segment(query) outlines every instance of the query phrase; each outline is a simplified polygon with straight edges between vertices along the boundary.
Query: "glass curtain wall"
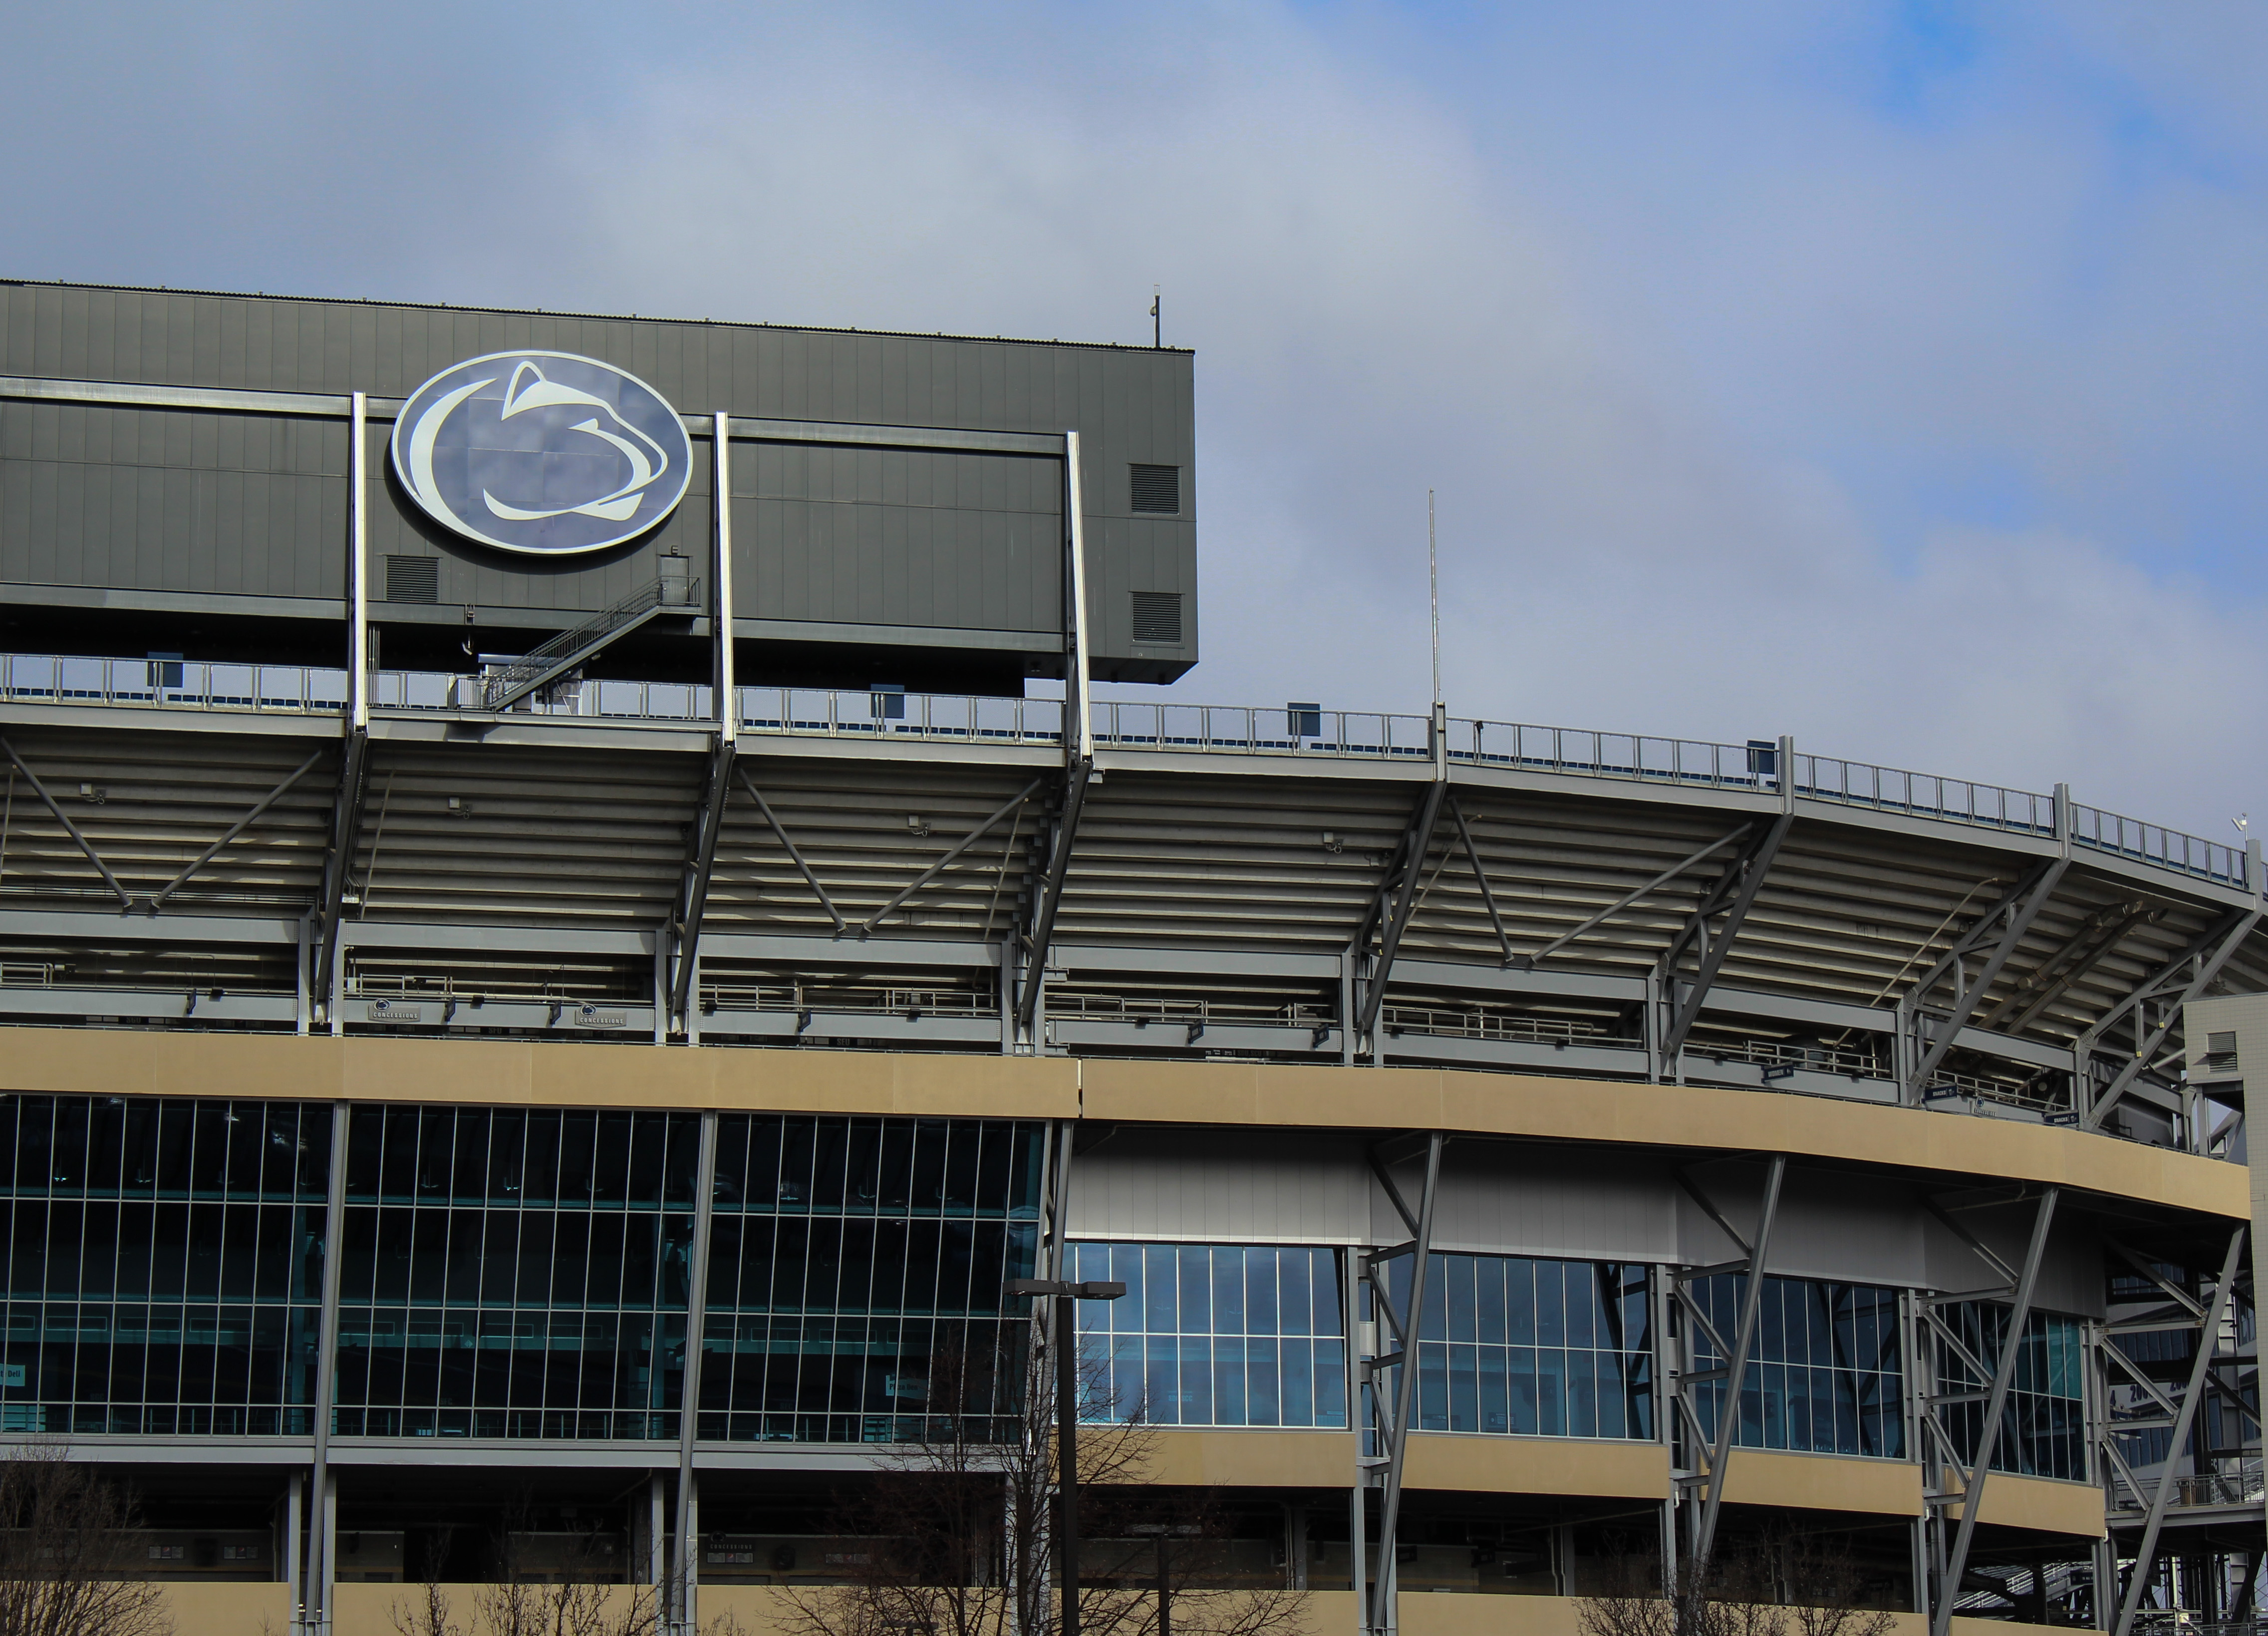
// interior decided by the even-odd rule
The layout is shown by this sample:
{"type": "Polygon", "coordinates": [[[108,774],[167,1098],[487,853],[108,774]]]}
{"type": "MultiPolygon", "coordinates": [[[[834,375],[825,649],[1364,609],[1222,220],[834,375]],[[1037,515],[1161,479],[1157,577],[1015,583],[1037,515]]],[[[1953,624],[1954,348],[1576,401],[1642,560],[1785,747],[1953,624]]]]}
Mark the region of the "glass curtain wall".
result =
{"type": "MultiPolygon", "coordinates": [[[[1419,1324],[1416,1427],[1429,1431],[1645,1440],[1654,1437],[1649,1271],[1644,1264],[1439,1253],[1431,1257],[1425,1308],[1419,1324]]],[[[1406,1302],[1410,1259],[1390,1263],[1389,1285],[1397,1305],[1406,1302]]]]}
{"type": "Polygon", "coordinates": [[[1070,1279],[1079,1281],[1117,1279],[1128,1285],[1123,1299],[1077,1304],[1082,1362],[1099,1384],[1084,1414],[1092,1420],[1143,1419],[1153,1425],[1344,1428],[1348,1423],[1346,1353],[1339,1252],[1325,1248],[1087,1242],[1071,1245],[1070,1279]]]}
{"type": "MultiPolygon", "coordinates": [[[[1903,1459],[1906,1452],[1903,1357],[1896,1289],[1834,1282],[1766,1276],[1760,1304],[1758,1327],[1743,1385],[1735,1447],[1903,1459]]],[[[1692,1282],[1691,1295],[1727,1345],[1734,1342],[1748,1282],[1747,1274],[1721,1274],[1692,1282]]],[[[1716,1438],[1727,1382],[1698,1382],[1690,1388],[1692,1406],[1705,1437],[1716,1438]]],[[[1691,1325],[1696,1369],[1722,1368],[1727,1362],[1702,1325],[1691,1325]]]]}
{"type": "MultiPolygon", "coordinates": [[[[2036,1311],[2029,1315],[1990,1467],[1997,1471],[2078,1481],[2089,1481],[2085,1395],[2086,1354],[2080,1319],[2036,1311]]],[[[1992,1370],[1999,1368],[2013,1308],[1999,1302],[1961,1302],[1940,1309],[1944,1322],[1978,1363],[1992,1370]]],[[[1973,1461],[1984,1422],[1984,1403],[1947,1404],[1944,1418],[1952,1442],[1963,1461],[1973,1461]]],[[[1940,1393],[1988,1392],[1992,1380],[1970,1368],[1952,1348],[1941,1343],[1936,1347],[1938,1389],[1940,1393]]]]}
{"type": "Polygon", "coordinates": [[[689,1114],[366,1107],[354,1109],[349,1136],[340,1303],[335,1428],[339,1435],[676,1439],[693,1235],[699,1117],[689,1114]]]}
{"type": "Polygon", "coordinates": [[[1032,1275],[1035,1263],[1045,1125],[1029,1122],[730,1116],[721,1117],[705,1307],[698,1433],[705,1440],[846,1442],[1012,1437],[1028,1329],[1028,1300],[1005,1300],[1005,1280],[1032,1275]]]}
{"type": "Polygon", "coordinates": [[[5,1354],[0,1360],[0,1429],[11,1432],[160,1435],[306,1434],[311,1431],[323,1271],[323,1232],[333,1113],[327,1103],[26,1096],[0,1097],[0,1156],[9,1198],[5,1354]]]}

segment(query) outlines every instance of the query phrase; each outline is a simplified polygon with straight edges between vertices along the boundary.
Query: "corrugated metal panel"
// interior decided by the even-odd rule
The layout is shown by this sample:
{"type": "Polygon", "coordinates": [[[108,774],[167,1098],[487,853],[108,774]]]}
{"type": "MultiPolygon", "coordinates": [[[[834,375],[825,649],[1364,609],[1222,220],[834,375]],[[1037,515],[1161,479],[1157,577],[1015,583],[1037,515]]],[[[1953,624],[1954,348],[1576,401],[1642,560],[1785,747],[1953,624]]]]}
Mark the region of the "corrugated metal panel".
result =
{"type": "MultiPolygon", "coordinates": [[[[1434,1242],[1442,1250],[1587,1259],[1671,1260],[1676,1258],[1675,1220],[1666,1168],[1651,1160],[1572,1147],[1496,1143],[1452,1143],[1444,1154],[1434,1242]]],[[[1409,1230],[1380,1190],[1373,1211],[1373,1242],[1406,1242],[1409,1230]]],[[[1423,1167],[1398,1167],[1395,1175],[1405,1201],[1416,1208],[1423,1167]]]]}
{"type": "Polygon", "coordinates": [[[1370,1179],[1358,1146],[1346,1139],[1309,1134],[1207,1131],[1201,1145],[1189,1142],[1184,1133],[1127,1129],[1077,1156],[1072,1171],[1069,1231],[1077,1238],[1145,1241],[1358,1244],[1371,1242],[1370,1179]]]}

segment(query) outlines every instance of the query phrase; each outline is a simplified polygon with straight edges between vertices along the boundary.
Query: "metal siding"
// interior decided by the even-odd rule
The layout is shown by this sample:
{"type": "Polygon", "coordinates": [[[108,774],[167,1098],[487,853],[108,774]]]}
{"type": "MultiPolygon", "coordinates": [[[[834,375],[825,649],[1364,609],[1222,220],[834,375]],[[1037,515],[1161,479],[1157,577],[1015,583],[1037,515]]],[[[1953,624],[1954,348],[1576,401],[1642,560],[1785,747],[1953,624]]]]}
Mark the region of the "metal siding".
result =
{"type": "MultiPolygon", "coordinates": [[[[1666,1260],[1675,1257],[1675,1219],[1666,1168],[1642,1156],[1524,1144],[1452,1144],[1445,1154],[1434,1227],[1435,1248],[1447,1251],[1588,1259],[1666,1260]]],[[[1376,1190],[1372,1214],[1373,1242],[1393,1243],[1408,1238],[1408,1230],[1382,1190],[1376,1190]]],[[[1405,1201],[1416,1207],[1423,1172],[1417,1165],[1403,1165],[1395,1174],[1405,1201]]]]}
{"type": "Polygon", "coordinates": [[[1071,1235],[1086,1239],[1267,1243],[1360,1244],[1368,1241],[1370,1184],[1358,1146],[1344,1139],[1297,1132],[1206,1131],[1202,1145],[1192,1145],[1184,1131],[1122,1130],[1094,1150],[1079,1154],[1071,1168],[1069,1217],[1071,1235]]]}

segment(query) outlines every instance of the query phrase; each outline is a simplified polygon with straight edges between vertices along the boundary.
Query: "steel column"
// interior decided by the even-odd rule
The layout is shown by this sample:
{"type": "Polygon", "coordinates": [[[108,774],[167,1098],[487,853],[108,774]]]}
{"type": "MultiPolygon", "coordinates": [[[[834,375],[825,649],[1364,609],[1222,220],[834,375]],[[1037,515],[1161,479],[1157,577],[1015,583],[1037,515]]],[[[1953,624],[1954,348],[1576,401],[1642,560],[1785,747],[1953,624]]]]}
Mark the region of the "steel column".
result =
{"type": "Polygon", "coordinates": [[[2077,1087],[2081,1129],[2097,1130],[2131,1085],[2154,1058],[2181,1017],[2183,1008],[2204,990],[2263,917],[2262,907],[2233,911],[2102,1017],[2083,1035],[2075,1057],[2081,1080],[2077,1087]],[[2112,1025],[2130,1013],[2136,1013],[2134,1050],[2098,1097],[2089,1092],[2086,1080],[2096,1043],[2112,1025]],[[2181,969],[2195,961],[2196,971],[2168,1006],[2163,1021],[2145,1037],[2146,1016],[2139,1009],[2174,992],[2171,986],[2181,969]]]}
{"type": "Polygon", "coordinates": [[[1705,1580],[1710,1570],[1730,1452],[1740,1419],[1742,1392],[1759,1320],[1771,1237],[1786,1166],[1785,1154],[1773,1154],[1770,1161],[1753,1243],[1748,1249],[1748,1285],[1744,1292],[1738,1325],[1727,1359],[1725,1389],[1720,1405],[1691,1568],[1697,1580],[1705,1580]]]}
{"type": "Polygon", "coordinates": [[[659,932],[660,945],[670,952],[671,969],[666,1009],[667,1032],[680,1035],[686,1031],[685,1020],[694,997],[692,991],[702,925],[716,851],[730,791],[736,748],[731,733],[721,726],[711,747],[703,799],[696,818],[674,911],[659,932]]]}
{"type": "Polygon", "coordinates": [[[829,916],[838,936],[850,930],[848,923],[750,777],[744,763],[735,767],[742,786],[755,802],[760,812],[829,916]]]}
{"type": "MultiPolygon", "coordinates": [[[[701,1114],[693,1242],[689,1259],[684,1359],[681,1374],[680,1409],[681,1426],[677,1478],[677,1548],[670,1598],[681,1624],[690,1627],[695,1619],[698,1567],[696,1538],[690,1521],[697,1498],[694,1467],[705,1312],[705,1297],[717,1161],[718,1115],[713,1109],[701,1114]]],[[[662,1338],[656,1336],[657,1363],[662,1338]]]]}
{"type": "MultiPolygon", "coordinates": [[[[1418,1376],[1418,1345],[1422,1326],[1441,1156],[1446,1139],[1440,1131],[1429,1133],[1423,1190],[1415,1216],[1410,1297],[1402,1320],[1401,1349],[1395,1362],[1395,1404],[1388,1434],[1378,1544],[1380,1566],[1365,1627],[1368,1630],[1389,1633],[1398,1629],[1398,1579],[1395,1561],[1408,1430],[1414,1410],[1418,1376]]],[[[1387,1188],[1398,1212],[1409,1222],[1410,1212],[1389,1182],[1387,1188]]],[[[1374,1378],[1379,1367],[1374,1360],[1368,1371],[1374,1378]]],[[[1373,1157],[1373,1168],[1383,1169],[1373,1157]]]]}
{"type": "Polygon", "coordinates": [[[1027,962],[1017,1006],[1016,1020],[1020,1030],[1035,1032],[1052,936],[1088,785],[1094,777],[1091,760],[1072,760],[1065,769],[1064,793],[1047,873],[1027,943],[1027,962]]]}
{"type": "Polygon", "coordinates": [[[2127,1636],[2146,1588],[2168,1501],[2179,1479],[2174,1469],[2191,1435],[2204,1393],[2204,1383],[2233,1294],[2241,1264],[2247,1228],[2240,1227],[2232,1233],[2213,1299],[2202,1327],[2185,1393],[2176,1416],[2165,1460],[2151,1499],[2142,1534],[2112,1636],[2127,1636]]]}
{"type": "Polygon", "coordinates": [[[1431,783],[1403,837],[1398,879],[1391,908],[1384,917],[1376,962],[1365,989],[1359,1031],[1366,1037],[1373,1036],[1391,968],[1414,910],[1419,878],[1447,789],[1446,782],[1437,780],[1431,783]]]}
{"type": "Polygon", "coordinates": [[[308,1544],[309,1562],[304,1582],[313,1606],[308,1622],[312,1630],[326,1632],[333,1624],[330,1589],[335,1580],[333,1547],[335,1537],[335,1478],[328,1467],[338,1344],[338,1312],[342,1257],[344,1193],[350,1104],[334,1102],[325,1219],[323,1274],[312,1435],[312,1489],[316,1510],[308,1544]]]}
{"type": "Polygon", "coordinates": [[[1939,1583],[1937,1598],[1932,1610],[1931,1636],[1947,1636],[1981,1507],[1982,1497],[2022,1345],[2023,1337],[2059,1195],[2059,1188],[2051,1186],[2041,1195],[1991,1386],[1977,1448],[1967,1470],[1962,1471],[1962,1522],[1939,1583]]]}

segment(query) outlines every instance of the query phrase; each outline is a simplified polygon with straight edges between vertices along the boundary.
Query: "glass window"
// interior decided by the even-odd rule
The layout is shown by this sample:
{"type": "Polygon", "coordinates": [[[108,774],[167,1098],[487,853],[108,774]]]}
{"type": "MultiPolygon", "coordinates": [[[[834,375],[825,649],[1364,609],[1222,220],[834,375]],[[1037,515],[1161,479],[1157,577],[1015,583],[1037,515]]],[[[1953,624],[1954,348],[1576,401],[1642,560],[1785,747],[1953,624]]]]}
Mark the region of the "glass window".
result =
{"type": "Polygon", "coordinates": [[[1128,1293],[1118,1301],[1079,1302],[1078,1309],[1082,1363],[1095,1384],[1087,1412],[1094,1419],[1142,1419],[1158,1426],[1347,1426],[1346,1355],[1338,1251],[1322,1248],[1088,1243],[1071,1244],[1068,1277],[1076,1281],[1123,1279],[1128,1293]]]}
{"type": "Polygon", "coordinates": [[[350,1125],[340,1298],[335,1429],[340,1435],[676,1439],[695,1219],[689,1190],[671,1185],[698,1148],[698,1116],[400,1107],[356,1109],[350,1125]]]}
{"type": "MultiPolygon", "coordinates": [[[[1893,1289],[1827,1281],[1767,1277],[1759,1307],[1759,1322],[1742,1391],[1736,1447],[1896,1458],[1905,1457],[1903,1356],[1899,1338],[1897,1292],[1893,1289]]],[[[1709,1331],[1730,1346],[1736,1333],[1748,1275],[1721,1274],[1693,1281],[1691,1294],[1708,1319],[1708,1327],[1690,1323],[1695,1367],[1701,1370],[1723,1367],[1727,1361],[1709,1331]]],[[[1718,1381],[1694,1382],[1691,1401],[1705,1436],[1715,1438],[1727,1383],[1718,1381]]]]}
{"type": "Polygon", "coordinates": [[[1034,1272],[1044,1129],[1040,1124],[980,1120],[836,1118],[733,1115],[722,1116],[703,1330],[699,1435],[730,1441],[891,1441],[936,1433],[937,1394],[958,1391],[961,1412],[990,1419],[977,1434],[1011,1436],[1028,1324],[1028,1301],[1005,1297],[1005,1281],[1034,1272]]]}
{"type": "MultiPolygon", "coordinates": [[[[1420,1430],[1648,1440],[1653,1437],[1651,1320],[1647,1268],[1640,1264],[1440,1253],[1430,1257],[1426,1298],[1419,1326],[1416,1426],[1420,1430]]],[[[1396,1303],[1406,1301],[1410,1259],[1391,1263],[1388,1276],[1396,1303]]]]}
{"type": "Polygon", "coordinates": [[[320,1319],[332,1112],[328,1103],[16,1096],[0,1098],[0,1174],[8,1179],[4,1354],[0,1354],[0,1430],[65,1434],[304,1435],[310,1431],[320,1319]]]}
{"type": "MultiPolygon", "coordinates": [[[[2077,1481],[2090,1480],[2085,1410],[2084,1330],[2078,1318],[2035,1311],[2028,1316],[2007,1400],[1990,1464],[1994,1470],[2077,1481]]],[[[2012,1308],[2003,1303],[1976,1301],[1951,1304],[1940,1309],[1940,1316],[1976,1362],[1992,1371],[1999,1366],[2012,1308]]],[[[1984,1421],[1984,1403],[1948,1404],[1944,1413],[1951,1442],[1963,1461],[1973,1460],[1984,1421]]],[[[1954,1348],[1940,1342],[1937,1347],[1939,1390],[1944,1393],[1988,1392],[1992,1380],[1972,1369],[1954,1348]]]]}

